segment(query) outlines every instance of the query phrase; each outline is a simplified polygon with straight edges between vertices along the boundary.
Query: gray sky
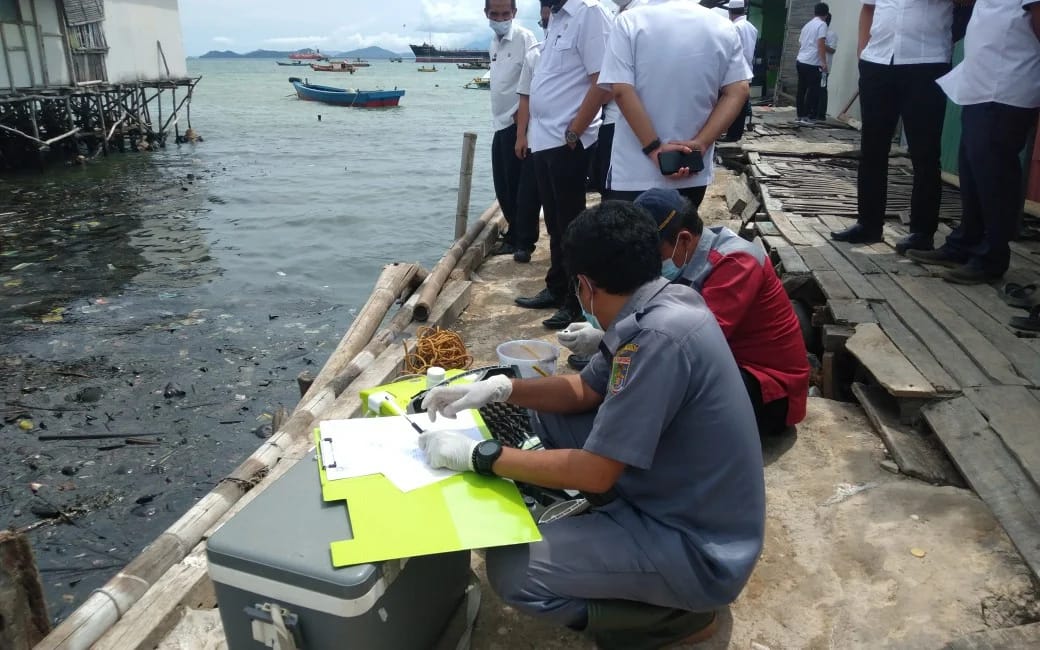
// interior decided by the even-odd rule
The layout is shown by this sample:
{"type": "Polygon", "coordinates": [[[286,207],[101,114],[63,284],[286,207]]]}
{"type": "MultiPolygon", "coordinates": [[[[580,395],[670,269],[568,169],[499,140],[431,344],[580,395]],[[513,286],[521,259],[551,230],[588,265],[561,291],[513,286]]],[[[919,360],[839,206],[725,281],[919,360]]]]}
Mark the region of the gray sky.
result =
{"type": "MultiPolygon", "coordinates": [[[[245,52],[257,49],[291,50],[309,47],[332,50],[346,50],[375,45],[399,52],[408,52],[408,43],[419,43],[429,39],[431,31],[434,44],[443,47],[464,45],[477,40],[490,40],[492,34],[483,13],[484,0],[179,0],[186,53],[192,57],[215,49],[245,52]]],[[[528,28],[536,29],[539,4],[537,0],[517,0],[519,21],[528,28]]]]}

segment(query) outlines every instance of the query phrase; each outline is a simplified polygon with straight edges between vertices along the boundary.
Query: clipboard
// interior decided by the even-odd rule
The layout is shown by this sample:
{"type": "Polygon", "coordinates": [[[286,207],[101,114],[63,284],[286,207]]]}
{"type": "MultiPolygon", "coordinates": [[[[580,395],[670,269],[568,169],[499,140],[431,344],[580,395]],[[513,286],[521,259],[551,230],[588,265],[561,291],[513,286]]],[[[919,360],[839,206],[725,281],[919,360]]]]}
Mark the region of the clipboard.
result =
{"type": "MultiPolygon", "coordinates": [[[[324,463],[320,461],[318,466],[321,479],[323,500],[328,501],[346,500],[354,539],[331,542],[330,551],[333,565],[337,567],[401,558],[540,541],[541,535],[515,484],[505,479],[466,472],[409,492],[402,492],[381,473],[338,480],[327,480],[324,463]]],[[[483,436],[490,439],[490,433],[478,414],[474,414],[483,436]]],[[[315,443],[320,456],[322,448],[321,429],[315,429],[315,443]]]]}

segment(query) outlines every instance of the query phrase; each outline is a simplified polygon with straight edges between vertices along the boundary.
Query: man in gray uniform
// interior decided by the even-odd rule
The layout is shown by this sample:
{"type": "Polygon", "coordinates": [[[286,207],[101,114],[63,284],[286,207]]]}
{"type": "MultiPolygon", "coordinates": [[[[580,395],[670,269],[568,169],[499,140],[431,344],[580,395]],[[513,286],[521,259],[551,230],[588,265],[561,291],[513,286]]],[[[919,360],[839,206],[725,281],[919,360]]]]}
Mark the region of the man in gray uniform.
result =
{"type": "Polygon", "coordinates": [[[497,377],[467,385],[438,387],[430,392],[422,404],[430,413],[453,417],[462,410],[505,401],[535,410],[536,429],[547,449],[535,452],[503,447],[493,440],[477,443],[456,433],[431,431],[419,436],[430,465],[497,476],[551,488],[569,488],[600,496],[592,511],[543,525],[541,543],[487,549],[488,578],[498,595],[513,607],[546,620],[591,632],[600,648],[657,648],[682,639],[702,640],[714,632],[715,610],[733,601],[746,584],[763,545],[764,489],[762,459],[753,411],[738,370],[716,319],[693,290],[662,279],[656,225],[641,207],[612,200],[582,213],[568,228],[563,242],[566,265],[575,281],[579,302],[589,321],[607,327],[600,350],[582,374],[520,380],[497,377]]]}

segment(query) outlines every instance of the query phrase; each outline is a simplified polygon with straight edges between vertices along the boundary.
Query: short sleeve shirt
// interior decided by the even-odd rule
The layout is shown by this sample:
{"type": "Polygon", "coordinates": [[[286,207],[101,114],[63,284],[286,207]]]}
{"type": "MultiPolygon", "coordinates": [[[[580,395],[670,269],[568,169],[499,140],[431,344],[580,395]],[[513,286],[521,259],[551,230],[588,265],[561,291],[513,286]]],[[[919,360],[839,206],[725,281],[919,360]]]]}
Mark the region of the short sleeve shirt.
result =
{"type": "Polygon", "coordinates": [[[862,0],[863,5],[875,5],[873,21],[870,30],[870,38],[861,55],[861,60],[884,65],[900,65],[934,63],[947,63],[951,60],[953,43],[953,13],[954,3],[950,0],[862,0]]]}
{"type": "Polygon", "coordinates": [[[518,83],[516,92],[520,95],[530,96],[531,92],[531,84],[535,68],[539,61],[544,42],[537,42],[530,47],[525,54],[524,62],[518,83]]]}
{"type": "Polygon", "coordinates": [[[602,508],[635,536],[687,608],[701,612],[732,601],[743,587],[761,551],[764,526],[764,486],[761,450],[754,416],[742,379],[716,320],[693,290],[658,279],[638,289],[605,333],[600,351],[581,374],[584,383],[604,396],[583,449],[619,461],[627,466],[614,488],[619,498],[602,508]]]}
{"type": "Polygon", "coordinates": [[[532,32],[514,23],[507,34],[500,38],[493,36],[489,50],[491,60],[490,67],[490,84],[493,127],[495,131],[507,128],[513,124],[513,117],[518,107],[517,89],[527,50],[536,42],[532,32]]]}
{"type": "MultiPolygon", "coordinates": [[[[752,78],[737,31],[732,22],[689,0],[652,0],[627,10],[617,17],[599,79],[600,86],[609,89],[615,84],[628,84],[634,87],[661,141],[692,139],[703,128],[715,106],[723,86],[752,78]]],[[[666,178],[642,151],[642,145],[625,119],[616,122],[608,182],[609,189],[621,191],[642,191],[657,187],[680,189],[709,185],[713,179],[713,147],[704,152],[705,171],[682,179],[666,178]]]]}
{"type": "Polygon", "coordinates": [[[799,51],[797,57],[797,61],[804,64],[818,66],[823,64],[819,55],[818,42],[820,38],[826,41],[827,29],[827,23],[819,17],[815,17],[802,28],[799,38],[799,51]]]}

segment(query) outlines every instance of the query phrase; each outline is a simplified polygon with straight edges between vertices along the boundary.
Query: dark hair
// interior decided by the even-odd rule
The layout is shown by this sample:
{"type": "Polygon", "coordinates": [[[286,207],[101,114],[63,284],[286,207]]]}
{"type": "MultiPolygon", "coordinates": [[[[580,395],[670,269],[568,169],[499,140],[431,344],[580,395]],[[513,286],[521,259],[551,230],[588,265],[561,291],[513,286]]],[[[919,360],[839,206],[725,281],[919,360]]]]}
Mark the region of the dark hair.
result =
{"type": "Polygon", "coordinates": [[[702,235],[703,229],[703,222],[699,216],[697,208],[694,204],[684,197],[682,200],[684,205],[679,211],[675,218],[670,221],[665,228],[659,232],[659,237],[661,241],[666,241],[672,245],[676,242],[679,232],[684,229],[689,231],[698,236],[702,235]]]}
{"type": "Polygon", "coordinates": [[[814,16],[819,17],[823,17],[829,14],[829,6],[825,2],[820,2],[815,5],[814,10],[814,16]]]}
{"type": "MultiPolygon", "coordinates": [[[[517,5],[516,0],[511,0],[511,9],[515,11],[516,9],[517,11],[517,5]]],[[[485,13],[489,8],[490,0],[485,0],[485,13]]]]}
{"type": "Polygon", "coordinates": [[[648,212],[630,202],[618,201],[606,201],[599,205],[585,210],[568,226],[564,235],[563,256],[571,279],[580,274],[589,277],[592,282],[609,293],[616,295],[629,295],[644,284],[660,276],[661,266],[657,225],[648,212]]]}

